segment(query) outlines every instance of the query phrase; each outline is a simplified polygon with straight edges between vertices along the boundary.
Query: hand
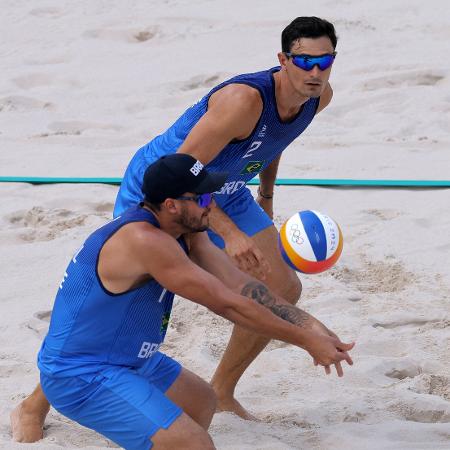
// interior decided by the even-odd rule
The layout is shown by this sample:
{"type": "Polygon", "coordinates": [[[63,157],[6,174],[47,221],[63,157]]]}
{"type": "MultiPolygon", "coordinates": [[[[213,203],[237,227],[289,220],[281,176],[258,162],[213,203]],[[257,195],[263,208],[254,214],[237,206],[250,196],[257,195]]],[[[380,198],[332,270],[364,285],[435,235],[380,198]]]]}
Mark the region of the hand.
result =
{"type": "Polygon", "coordinates": [[[309,344],[306,349],[313,358],[315,366],[320,365],[324,366],[326,375],[330,375],[331,371],[330,365],[334,365],[338,376],[342,377],[344,373],[341,365],[341,361],[345,360],[349,365],[353,365],[353,361],[348,353],[354,346],[354,342],[347,344],[342,342],[335,333],[334,333],[318,320],[315,320],[312,326],[312,331],[313,335],[309,344]]]}
{"type": "Polygon", "coordinates": [[[270,266],[260,250],[253,241],[253,240],[244,233],[240,231],[237,231],[224,237],[225,243],[225,251],[233,260],[240,270],[252,275],[261,280],[265,280],[267,272],[270,272],[270,266]]]}
{"type": "Polygon", "coordinates": [[[259,205],[266,213],[272,220],[273,218],[273,198],[266,198],[261,196],[258,190],[257,202],[259,205]]]}

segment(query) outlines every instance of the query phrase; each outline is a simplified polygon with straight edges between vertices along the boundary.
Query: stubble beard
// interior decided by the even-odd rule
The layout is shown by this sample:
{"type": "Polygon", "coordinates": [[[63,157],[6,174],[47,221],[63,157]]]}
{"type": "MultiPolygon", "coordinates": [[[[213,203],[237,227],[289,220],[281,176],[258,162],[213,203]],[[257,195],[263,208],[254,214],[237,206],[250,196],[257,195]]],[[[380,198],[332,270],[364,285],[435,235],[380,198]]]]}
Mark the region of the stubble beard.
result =
{"type": "Polygon", "coordinates": [[[186,208],[182,207],[181,214],[178,221],[178,224],[185,228],[187,232],[201,232],[206,231],[209,227],[209,222],[208,217],[203,214],[198,218],[190,216],[186,208]],[[204,219],[206,216],[206,220],[204,219]]]}

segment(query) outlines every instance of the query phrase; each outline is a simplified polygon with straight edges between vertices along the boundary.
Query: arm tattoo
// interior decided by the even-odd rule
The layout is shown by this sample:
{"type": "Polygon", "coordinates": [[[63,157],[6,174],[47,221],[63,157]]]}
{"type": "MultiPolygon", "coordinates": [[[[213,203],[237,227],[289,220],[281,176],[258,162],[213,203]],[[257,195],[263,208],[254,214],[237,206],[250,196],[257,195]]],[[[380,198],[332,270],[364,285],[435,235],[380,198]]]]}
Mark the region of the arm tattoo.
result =
{"type": "Polygon", "coordinates": [[[282,304],[277,303],[274,295],[268,290],[266,286],[259,282],[255,281],[251,281],[245,285],[241,292],[241,294],[254,300],[269,309],[273,313],[284,320],[300,327],[304,327],[311,317],[308,313],[292,305],[282,304]]]}

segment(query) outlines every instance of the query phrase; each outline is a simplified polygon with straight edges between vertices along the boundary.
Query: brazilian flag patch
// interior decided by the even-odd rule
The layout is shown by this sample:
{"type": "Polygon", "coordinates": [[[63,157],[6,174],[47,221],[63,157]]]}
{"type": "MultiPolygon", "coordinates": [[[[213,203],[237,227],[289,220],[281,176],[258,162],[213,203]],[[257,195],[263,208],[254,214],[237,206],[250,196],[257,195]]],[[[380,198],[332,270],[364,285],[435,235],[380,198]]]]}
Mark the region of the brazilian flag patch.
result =
{"type": "Polygon", "coordinates": [[[244,167],[240,173],[242,175],[248,174],[251,173],[259,172],[263,166],[265,161],[249,161],[245,167],[244,167]]]}
{"type": "Polygon", "coordinates": [[[160,333],[161,335],[166,333],[168,326],[170,318],[170,312],[168,312],[163,315],[162,322],[160,330],[160,333]]]}

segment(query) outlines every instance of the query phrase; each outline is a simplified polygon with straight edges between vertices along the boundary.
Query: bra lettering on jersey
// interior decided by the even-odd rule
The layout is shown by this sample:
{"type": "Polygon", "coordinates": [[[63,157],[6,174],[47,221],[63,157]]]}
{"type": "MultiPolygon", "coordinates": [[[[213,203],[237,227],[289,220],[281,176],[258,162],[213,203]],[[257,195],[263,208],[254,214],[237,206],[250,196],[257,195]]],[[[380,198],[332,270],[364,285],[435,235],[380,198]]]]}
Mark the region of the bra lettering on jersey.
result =
{"type": "Polygon", "coordinates": [[[238,190],[245,186],[246,183],[243,181],[232,181],[230,182],[226,182],[219,192],[217,191],[214,193],[219,194],[232,194],[238,190]]]}
{"type": "Polygon", "coordinates": [[[144,341],[138,354],[138,358],[143,358],[147,359],[151,357],[153,354],[157,352],[161,344],[159,343],[152,343],[144,341]]]}

